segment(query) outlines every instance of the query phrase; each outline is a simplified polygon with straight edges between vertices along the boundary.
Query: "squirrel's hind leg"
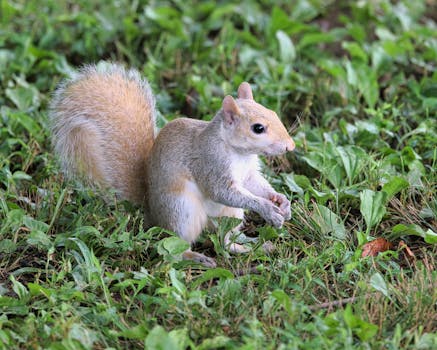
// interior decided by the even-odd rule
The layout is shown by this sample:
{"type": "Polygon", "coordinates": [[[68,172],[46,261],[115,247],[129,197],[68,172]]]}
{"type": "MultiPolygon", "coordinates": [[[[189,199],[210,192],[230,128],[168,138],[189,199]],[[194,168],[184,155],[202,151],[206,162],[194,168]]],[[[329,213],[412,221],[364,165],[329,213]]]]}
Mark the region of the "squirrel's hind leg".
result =
{"type": "MultiPolygon", "coordinates": [[[[159,198],[155,198],[154,208],[158,208],[159,211],[152,213],[157,225],[166,228],[175,232],[183,239],[191,244],[196,241],[198,237],[206,226],[208,219],[199,193],[190,183],[186,183],[180,187],[182,190],[174,191],[170,194],[162,194],[159,198]]],[[[207,267],[216,267],[216,263],[214,259],[189,249],[183,253],[184,260],[192,260],[198,262],[207,267]]]]}
{"type": "MultiPolygon", "coordinates": [[[[184,196],[180,196],[179,214],[184,219],[178,221],[177,227],[173,230],[179,234],[179,236],[191,244],[197,239],[207,224],[207,216],[202,207],[201,202],[192,197],[190,201],[184,196]]],[[[214,259],[201,253],[193,252],[190,248],[183,253],[183,258],[186,260],[192,260],[198,262],[207,267],[214,268],[217,266],[214,259]]]]}

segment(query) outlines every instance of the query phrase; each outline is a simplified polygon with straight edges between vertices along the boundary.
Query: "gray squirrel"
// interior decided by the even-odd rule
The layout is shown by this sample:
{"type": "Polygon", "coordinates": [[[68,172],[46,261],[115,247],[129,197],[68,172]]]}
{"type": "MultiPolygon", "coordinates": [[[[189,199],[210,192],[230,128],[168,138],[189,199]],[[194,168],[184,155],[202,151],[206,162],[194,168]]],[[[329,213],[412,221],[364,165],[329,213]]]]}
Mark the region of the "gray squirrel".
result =
{"type": "MultiPolygon", "coordinates": [[[[259,155],[275,156],[295,149],[294,142],[276,114],[254,101],[250,85],[244,81],[239,87],[237,100],[228,95],[223,99],[222,107],[210,122],[184,118],[179,118],[168,123],[157,134],[155,123],[156,116],[155,100],[148,82],[135,69],[128,70],[117,64],[109,63],[101,67],[92,65],[83,68],[71,79],[64,81],[56,91],[50,106],[50,119],[54,149],[67,176],[103,188],[112,188],[121,198],[144,206],[145,227],[158,226],[175,232],[188,243],[193,243],[209,223],[209,218],[225,216],[243,219],[245,208],[257,212],[271,225],[278,227],[291,218],[290,202],[284,195],[276,192],[259,171],[259,155]]],[[[188,249],[184,254],[184,258],[194,260],[210,267],[216,267],[214,259],[188,249]]],[[[246,252],[248,248],[230,241],[230,231],[224,239],[231,252],[246,252]]]]}

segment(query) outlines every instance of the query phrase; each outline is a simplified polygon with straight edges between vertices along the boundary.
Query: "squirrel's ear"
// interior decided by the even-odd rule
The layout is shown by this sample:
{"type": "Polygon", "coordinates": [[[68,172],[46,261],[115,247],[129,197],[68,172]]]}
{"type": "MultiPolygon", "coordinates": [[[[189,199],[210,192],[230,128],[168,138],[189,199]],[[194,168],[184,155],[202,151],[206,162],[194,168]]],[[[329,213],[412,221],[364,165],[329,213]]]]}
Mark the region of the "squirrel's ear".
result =
{"type": "Polygon", "coordinates": [[[241,83],[238,89],[238,98],[242,99],[246,99],[253,100],[253,97],[251,88],[249,84],[250,83],[244,82],[242,83],[241,83]]]}
{"type": "Polygon", "coordinates": [[[224,98],[222,105],[224,120],[226,124],[230,125],[234,124],[240,112],[235,100],[234,100],[232,96],[228,95],[224,98]]]}

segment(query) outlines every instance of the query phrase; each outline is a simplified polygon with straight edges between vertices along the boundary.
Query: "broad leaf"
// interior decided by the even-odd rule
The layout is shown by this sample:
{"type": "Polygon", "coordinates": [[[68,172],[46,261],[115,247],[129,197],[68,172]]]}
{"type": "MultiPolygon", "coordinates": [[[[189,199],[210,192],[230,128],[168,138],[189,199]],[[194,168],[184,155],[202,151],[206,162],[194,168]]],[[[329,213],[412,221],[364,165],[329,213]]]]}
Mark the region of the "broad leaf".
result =
{"type": "Polygon", "coordinates": [[[425,241],[426,243],[433,244],[437,244],[437,233],[430,229],[426,230],[426,231],[419,226],[414,224],[405,225],[403,224],[399,224],[395,226],[394,226],[392,230],[393,233],[398,237],[408,235],[413,235],[422,237],[425,241]]]}
{"type": "Polygon", "coordinates": [[[285,63],[290,63],[295,60],[296,55],[295,48],[290,38],[286,33],[279,29],[276,33],[276,37],[279,43],[280,55],[281,61],[285,63]]]}
{"type": "Polygon", "coordinates": [[[391,198],[402,190],[409,187],[409,182],[403,178],[399,176],[392,177],[387,183],[386,182],[382,188],[382,191],[386,192],[388,196],[386,200],[390,200],[391,198]]]}
{"type": "Polygon", "coordinates": [[[317,205],[313,214],[313,219],[318,225],[321,231],[325,235],[330,235],[336,238],[341,239],[346,239],[346,231],[343,223],[339,217],[333,212],[328,208],[322,205],[317,205]]]}
{"type": "Polygon", "coordinates": [[[387,192],[375,192],[371,190],[366,189],[360,193],[360,198],[361,202],[360,206],[360,210],[365,220],[367,227],[367,232],[369,232],[371,228],[379,224],[386,212],[386,207],[385,207],[387,196],[387,192]]]}

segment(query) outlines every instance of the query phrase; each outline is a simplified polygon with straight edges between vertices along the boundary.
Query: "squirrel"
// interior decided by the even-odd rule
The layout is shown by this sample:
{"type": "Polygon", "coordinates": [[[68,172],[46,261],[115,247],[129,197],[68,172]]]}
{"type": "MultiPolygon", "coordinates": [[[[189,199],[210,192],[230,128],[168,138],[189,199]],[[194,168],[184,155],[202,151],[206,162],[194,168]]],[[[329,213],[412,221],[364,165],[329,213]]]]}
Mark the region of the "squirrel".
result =
{"type": "MultiPolygon", "coordinates": [[[[53,149],[60,160],[62,169],[66,176],[103,189],[112,188],[119,198],[144,206],[144,224],[146,228],[157,226],[173,231],[190,244],[194,242],[209,223],[209,218],[225,216],[244,219],[244,208],[257,212],[270,224],[278,228],[291,218],[290,203],[286,196],[276,192],[260,172],[258,155],[272,156],[282,154],[295,148],[295,144],[275,112],[264,107],[254,101],[250,85],[246,81],[240,84],[236,100],[230,94],[224,97],[221,108],[210,122],[186,118],[178,118],[166,124],[158,134],[155,123],[156,116],[155,101],[150,85],[136,69],[126,69],[117,63],[107,63],[103,66],[89,65],[84,67],[71,78],[62,82],[55,92],[49,108],[49,120],[51,125],[53,149]]],[[[194,260],[210,267],[216,267],[215,260],[190,249],[183,254],[184,259],[194,260]]],[[[247,247],[231,242],[231,233],[240,228],[241,224],[225,236],[225,243],[231,252],[247,252],[247,247]]]]}

